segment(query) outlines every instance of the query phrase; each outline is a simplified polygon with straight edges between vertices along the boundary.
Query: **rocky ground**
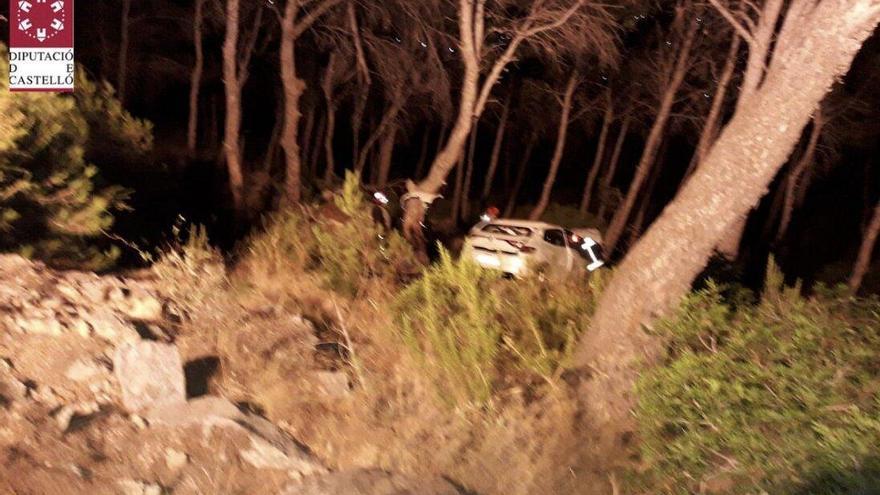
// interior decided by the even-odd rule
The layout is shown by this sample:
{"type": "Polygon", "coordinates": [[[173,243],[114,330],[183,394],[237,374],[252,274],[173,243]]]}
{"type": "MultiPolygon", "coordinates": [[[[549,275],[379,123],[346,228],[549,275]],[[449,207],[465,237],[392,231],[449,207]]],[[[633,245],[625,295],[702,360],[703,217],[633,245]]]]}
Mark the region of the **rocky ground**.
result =
{"type": "MultiPolygon", "coordinates": [[[[75,272],[58,272],[16,256],[0,256],[0,493],[43,494],[47,493],[130,494],[202,494],[225,493],[260,494],[455,494],[464,492],[442,478],[406,476],[367,466],[337,468],[341,463],[322,457],[245,401],[235,403],[212,392],[206,381],[217,364],[211,355],[201,355],[180,331],[180,310],[148,273],[124,277],[75,272]]],[[[291,381],[301,384],[292,395],[333,397],[348,394],[349,376],[327,365],[291,381]]],[[[297,359],[297,349],[308,349],[309,360],[320,358],[321,334],[305,320],[291,315],[290,326],[301,330],[292,333],[301,345],[286,345],[290,359],[297,359]]],[[[259,349],[258,339],[234,344],[259,349]]]]}

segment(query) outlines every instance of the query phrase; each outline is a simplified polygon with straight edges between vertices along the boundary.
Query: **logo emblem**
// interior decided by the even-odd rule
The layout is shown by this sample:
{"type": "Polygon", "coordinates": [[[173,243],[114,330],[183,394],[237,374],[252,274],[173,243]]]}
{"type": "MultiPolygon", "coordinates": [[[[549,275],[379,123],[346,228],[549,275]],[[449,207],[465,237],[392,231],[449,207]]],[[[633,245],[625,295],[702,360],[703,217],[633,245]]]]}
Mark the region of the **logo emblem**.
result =
{"type": "Polygon", "coordinates": [[[65,0],[54,0],[50,4],[49,0],[18,0],[18,20],[17,29],[26,36],[42,43],[58,35],[65,29],[67,18],[65,0]]]}

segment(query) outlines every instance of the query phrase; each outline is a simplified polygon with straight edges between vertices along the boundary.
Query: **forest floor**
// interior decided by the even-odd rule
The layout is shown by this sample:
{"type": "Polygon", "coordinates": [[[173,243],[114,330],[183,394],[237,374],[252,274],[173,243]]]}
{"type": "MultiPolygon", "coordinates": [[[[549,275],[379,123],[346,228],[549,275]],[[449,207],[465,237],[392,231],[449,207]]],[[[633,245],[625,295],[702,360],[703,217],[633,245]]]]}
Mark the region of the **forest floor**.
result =
{"type": "Polygon", "coordinates": [[[301,274],[279,274],[271,280],[255,280],[245,267],[230,276],[241,283],[214,282],[209,273],[193,273],[187,282],[150,270],[119,276],[55,271],[15,256],[2,256],[0,266],[0,493],[86,493],[159,494],[163,493],[448,494],[614,493],[615,479],[604,474],[608,466],[586,465],[585,459],[595,459],[574,400],[577,377],[567,377],[556,386],[513,387],[499,394],[492,404],[470,410],[450,407],[432,395],[413,362],[385,330],[393,322],[373,298],[341,298],[301,274]]]}

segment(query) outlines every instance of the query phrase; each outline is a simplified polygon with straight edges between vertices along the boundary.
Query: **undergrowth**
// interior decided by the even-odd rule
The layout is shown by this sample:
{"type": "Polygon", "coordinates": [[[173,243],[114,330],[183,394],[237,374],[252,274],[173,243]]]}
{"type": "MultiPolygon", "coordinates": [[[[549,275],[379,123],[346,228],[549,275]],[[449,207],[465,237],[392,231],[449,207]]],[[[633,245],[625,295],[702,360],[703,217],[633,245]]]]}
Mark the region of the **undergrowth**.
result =
{"type": "Polygon", "coordinates": [[[783,287],[781,272],[771,264],[766,286],[758,304],[733,307],[722,298],[720,288],[711,282],[706,288],[689,296],[675,316],[661,324],[661,332],[669,339],[668,362],[647,372],[639,386],[639,414],[647,470],[634,481],[633,492],[666,493],[875,493],[880,483],[880,463],[877,448],[880,443],[880,300],[854,300],[843,290],[822,289],[810,298],[801,297],[799,287],[783,287]]]}
{"type": "Polygon", "coordinates": [[[580,276],[563,279],[534,278],[514,281],[502,279],[497,273],[485,270],[466,259],[453,260],[450,254],[441,248],[440,261],[426,270],[421,278],[408,286],[396,299],[393,309],[398,332],[440,397],[452,406],[483,405],[501,388],[525,384],[536,378],[552,384],[568,361],[578,334],[586,326],[594,300],[590,285],[580,276]]]}

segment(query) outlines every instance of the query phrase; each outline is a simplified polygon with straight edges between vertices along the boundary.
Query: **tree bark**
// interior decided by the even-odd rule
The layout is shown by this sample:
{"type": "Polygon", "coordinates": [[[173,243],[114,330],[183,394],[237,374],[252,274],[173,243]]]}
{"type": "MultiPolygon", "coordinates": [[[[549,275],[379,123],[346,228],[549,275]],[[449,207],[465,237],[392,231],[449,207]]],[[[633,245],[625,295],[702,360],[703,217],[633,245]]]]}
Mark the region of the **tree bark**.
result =
{"type": "Polygon", "coordinates": [[[203,29],[203,12],[204,0],[195,0],[195,5],[193,29],[194,41],[194,50],[195,60],[191,75],[190,91],[189,98],[189,112],[187,134],[187,153],[190,158],[194,158],[196,154],[198,122],[199,108],[199,97],[204,61],[202,33],[203,29]]]}
{"type": "Polygon", "coordinates": [[[391,169],[393,154],[398,132],[398,125],[395,121],[387,130],[379,149],[379,165],[376,183],[376,186],[383,187],[387,184],[391,169]]]}
{"type": "Polygon", "coordinates": [[[564,151],[567,137],[567,133],[570,121],[570,116],[574,91],[577,85],[579,74],[573,73],[570,77],[566,87],[562,102],[562,111],[560,119],[557,140],[551,161],[550,168],[546,177],[539,200],[529,215],[529,220],[538,220],[543,214],[549,204],[550,198],[564,151]]]}
{"type": "Polygon", "coordinates": [[[360,151],[358,160],[355,164],[355,172],[362,173],[366,164],[374,147],[385,134],[390,127],[394,123],[404,104],[402,96],[391,101],[388,108],[383,115],[379,123],[369,137],[360,151]]]}
{"type": "Polygon", "coordinates": [[[284,201],[287,206],[298,203],[301,198],[301,157],[298,137],[300,116],[299,101],[305,89],[305,82],[298,77],[296,72],[295,45],[296,38],[295,27],[299,4],[298,0],[288,0],[281,21],[280,72],[282,82],[284,98],[284,126],[282,131],[281,144],[284,151],[285,163],[284,201]]]}
{"type": "Polygon", "coordinates": [[[527,167],[537,142],[537,137],[533,132],[528,140],[519,165],[513,187],[510,193],[504,212],[504,217],[510,217],[513,213],[515,208],[518,195],[525,178],[527,167]]]}
{"type": "Polygon", "coordinates": [[[666,163],[669,141],[665,139],[658,154],[658,162],[653,168],[647,183],[645,186],[640,205],[632,224],[630,231],[629,244],[634,244],[642,233],[644,225],[651,203],[651,199],[654,189],[666,163]]]}
{"type": "Polygon", "coordinates": [[[692,22],[686,34],[679,51],[678,57],[670,75],[669,82],[665,88],[658,113],[651,129],[634,176],[621,206],[616,210],[604,239],[605,252],[609,254],[613,253],[617,244],[621,237],[636,200],[656,158],[657,152],[679,88],[687,72],[691,50],[698,26],[698,22],[692,22]]]}
{"type": "Polygon", "coordinates": [[[222,50],[223,56],[223,74],[226,98],[226,111],[224,141],[224,151],[234,208],[238,215],[243,213],[243,176],[240,145],[241,107],[241,91],[240,78],[238,70],[239,7],[239,0],[227,0],[226,7],[226,30],[225,39],[222,50]]]}
{"type": "Polygon", "coordinates": [[[604,219],[609,200],[608,195],[615,176],[620,157],[627,135],[631,118],[628,114],[624,119],[619,131],[612,155],[609,162],[609,167],[600,184],[600,206],[597,215],[599,219],[604,219]]]}
{"type": "Polygon", "coordinates": [[[120,25],[120,45],[118,57],[117,74],[117,93],[119,101],[124,105],[126,100],[127,64],[128,58],[129,36],[129,25],[131,4],[131,0],[122,0],[122,9],[120,25]]]}
{"type": "Polygon", "coordinates": [[[874,250],[880,229],[880,200],[876,205],[870,222],[864,234],[853,270],[848,282],[848,286],[853,294],[857,293],[870,266],[871,257],[874,250]]]}
{"type": "Polygon", "coordinates": [[[455,173],[454,188],[452,202],[452,209],[450,218],[456,225],[459,223],[461,214],[461,200],[464,178],[464,172],[463,171],[465,158],[462,155],[456,167],[455,173]]]}
{"type": "Polygon", "coordinates": [[[780,41],[762,84],[751,97],[751,104],[740,106],[699,168],[617,268],[601,296],[590,326],[577,348],[575,362],[591,370],[592,377],[583,388],[586,411],[600,437],[596,443],[600,446],[613,446],[631,425],[631,409],[634,403],[633,386],[640,368],[653,363],[662,348],[659,341],[641,329],[655,318],[668,313],[688,290],[695,276],[702,270],[719,240],[734,223],[743,218],[765,193],[769,184],[792,152],[811,116],[834,82],[846,73],[860,47],[880,20],[880,6],[872,0],[822,0],[810,9],[798,9],[795,16],[789,11],[780,33],[780,41]]]}
{"type": "Polygon", "coordinates": [[[593,187],[600,171],[604,156],[607,138],[614,116],[614,111],[610,89],[607,94],[606,105],[606,109],[604,114],[603,123],[598,142],[597,147],[592,166],[588,174],[579,208],[581,213],[586,213],[590,207],[592,195],[593,187]]]}
{"type": "Polygon", "coordinates": [[[806,169],[812,165],[815,157],[815,151],[822,131],[823,121],[820,107],[813,116],[813,124],[807,144],[803,154],[790,170],[786,179],[785,191],[781,213],[780,223],[775,238],[775,242],[780,242],[787,232],[790,224],[799,186],[800,180],[806,169]]]}
{"type": "Polygon", "coordinates": [[[483,187],[480,198],[482,202],[486,201],[490,195],[499,160],[502,144],[506,130],[510,104],[512,96],[512,91],[506,98],[496,133],[491,155],[488,169],[484,180],[483,187]]]}

